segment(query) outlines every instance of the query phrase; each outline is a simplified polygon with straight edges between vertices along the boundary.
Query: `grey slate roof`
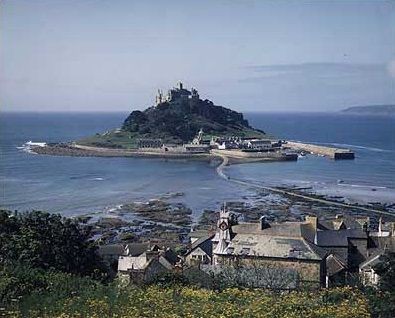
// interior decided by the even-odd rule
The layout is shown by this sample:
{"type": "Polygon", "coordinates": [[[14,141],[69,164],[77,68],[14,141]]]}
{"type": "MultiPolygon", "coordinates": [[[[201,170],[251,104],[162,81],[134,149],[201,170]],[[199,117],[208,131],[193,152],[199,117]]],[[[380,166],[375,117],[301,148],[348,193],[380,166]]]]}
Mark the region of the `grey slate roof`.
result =
{"type": "Polygon", "coordinates": [[[184,255],[186,256],[188,255],[197,248],[200,247],[205,253],[211,257],[212,253],[212,242],[211,240],[214,236],[214,234],[210,234],[212,235],[207,235],[205,236],[200,238],[192,243],[191,247],[187,253],[184,255]]]}
{"type": "Polygon", "coordinates": [[[269,227],[262,230],[260,227],[260,223],[241,223],[237,225],[232,226],[232,232],[236,234],[254,234],[275,236],[298,237],[302,237],[303,233],[307,232],[310,226],[308,223],[292,222],[286,222],[282,223],[271,223],[269,227]]]}
{"type": "Polygon", "coordinates": [[[105,245],[99,246],[98,251],[99,255],[103,256],[118,255],[122,255],[124,252],[124,246],[121,244],[108,244],[110,245],[105,245]]]}
{"type": "Polygon", "coordinates": [[[341,259],[338,255],[330,254],[326,259],[326,264],[327,272],[328,276],[332,276],[346,269],[347,267],[345,261],[341,259]]]}
{"type": "Polygon", "coordinates": [[[176,253],[171,249],[167,249],[163,254],[163,256],[170,264],[175,265],[177,263],[178,259],[178,257],[176,253]]]}
{"type": "Polygon", "coordinates": [[[348,246],[348,242],[347,235],[346,236],[344,231],[325,230],[327,231],[318,231],[317,234],[317,245],[324,247],[334,246],[339,247],[346,247],[348,246]]]}
{"type": "Polygon", "coordinates": [[[148,250],[150,246],[150,243],[146,242],[148,243],[131,243],[126,245],[125,249],[128,248],[129,248],[129,252],[128,256],[138,256],[142,254],[148,250]]]}
{"type": "Polygon", "coordinates": [[[237,234],[229,244],[225,252],[229,255],[237,255],[282,258],[292,258],[308,260],[322,260],[325,256],[325,252],[321,249],[309,243],[301,237],[297,238],[293,237],[283,237],[268,235],[244,234],[237,234]]]}
{"type": "Polygon", "coordinates": [[[369,249],[369,252],[370,256],[374,256],[380,254],[384,252],[395,253],[395,237],[391,236],[387,237],[369,237],[371,245],[369,249]]]}
{"type": "Polygon", "coordinates": [[[348,239],[367,239],[367,233],[361,230],[353,230],[347,229],[345,230],[333,230],[317,231],[317,245],[324,247],[348,247],[348,239]]]}
{"type": "Polygon", "coordinates": [[[320,260],[324,259],[327,253],[321,248],[313,244],[315,235],[314,229],[310,223],[292,222],[286,222],[282,223],[272,223],[269,227],[262,230],[259,223],[241,223],[232,227],[233,237],[225,252],[229,255],[238,255],[266,257],[285,258],[292,258],[308,260],[320,260]]]}
{"type": "Polygon", "coordinates": [[[359,268],[362,269],[367,268],[371,268],[377,265],[383,261],[383,254],[380,254],[369,257],[366,261],[365,261],[359,265],[359,268]]]}
{"type": "Polygon", "coordinates": [[[356,218],[345,216],[340,217],[342,218],[336,218],[324,220],[319,220],[318,223],[318,228],[322,230],[339,230],[343,228],[355,230],[360,230],[363,228],[363,224],[369,220],[366,217],[356,218]]]}

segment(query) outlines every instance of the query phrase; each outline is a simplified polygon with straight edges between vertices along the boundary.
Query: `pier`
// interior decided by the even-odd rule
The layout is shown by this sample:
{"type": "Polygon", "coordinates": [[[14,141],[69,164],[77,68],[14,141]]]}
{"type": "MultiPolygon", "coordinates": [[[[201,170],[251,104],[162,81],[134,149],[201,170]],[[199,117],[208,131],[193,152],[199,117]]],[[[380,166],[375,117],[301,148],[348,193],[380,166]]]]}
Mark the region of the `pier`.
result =
{"type": "Polygon", "coordinates": [[[217,155],[221,157],[226,157],[232,159],[236,159],[241,160],[241,162],[265,161],[297,161],[297,154],[288,154],[284,152],[277,152],[261,151],[249,152],[238,149],[232,149],[222,150],[212,149],[211,154],[217,155]]]}
{"type": "Polygon", "coordinates": [[[329,147],[303,143],[297,142],[287,141],[285,146],[291,149],[299,151],[303,151],[314,154],[326,156],[336,160],[343,159],[355,159],[355,154],[349,149],[329,147]]]}

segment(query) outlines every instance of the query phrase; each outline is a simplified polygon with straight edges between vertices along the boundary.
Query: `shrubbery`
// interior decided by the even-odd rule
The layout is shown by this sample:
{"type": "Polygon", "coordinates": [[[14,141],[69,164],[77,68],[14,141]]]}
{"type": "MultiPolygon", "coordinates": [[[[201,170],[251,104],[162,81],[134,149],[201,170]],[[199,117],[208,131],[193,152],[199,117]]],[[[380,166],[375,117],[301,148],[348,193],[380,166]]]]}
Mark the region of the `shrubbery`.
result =
{"type": "Polygon", "coordinates": [[[63,218],[58,215],[36,212],[15,215],[7,211],[0,211],[0,316],[9,317],[60,317],[64,318],[79,317],[252,317],[326,317],[359,318],[370,317],[393,318],[395,311],[395,293],[388,282],[393,282],[393,259],[389,258],[382,269],[388,279],[383,286],[383,291],[372,289],[363,290],[347,287],[314,291],[300,291],[276,293],[259,289],[225,288],[220,291],[211,289],[216,287],[209,284],[202,284],[202,279],[197,277],[198,273],[192,272],[185,276],[168,274],[159,276],[151,286],[123,287],[117,281],[108,282],[100,259],[96,252],[96,247],[90,240],[90,228],[73,220],[63,218]]]}
{"type": "Polygon", "coordinates": [[[52,269],[64,272],[82,275],[94,275],[99,276],[105,274],[105,268],[101,260],[96,251],[98,247],[90,240],[92,236],[90,227],[70,218],[64,218],[59,215],[36,211],[26,213],[14,214],[8,211],[0,210],[0,265],[5,265],[16,262],[27,266],[45,269],[52,269]]]}

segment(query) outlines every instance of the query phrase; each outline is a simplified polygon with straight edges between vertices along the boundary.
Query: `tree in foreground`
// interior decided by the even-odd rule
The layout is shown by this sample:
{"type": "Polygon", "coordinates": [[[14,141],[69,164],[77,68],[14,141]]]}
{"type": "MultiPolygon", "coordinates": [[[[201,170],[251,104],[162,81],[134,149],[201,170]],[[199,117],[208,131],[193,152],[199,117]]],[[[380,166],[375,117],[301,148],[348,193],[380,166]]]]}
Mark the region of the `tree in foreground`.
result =
{"type": "Polygon", "coordinates": [[[35,211],[23,213],[13,213],[4,210],[0,210],[0,265],[4,265],[12,263],[24,264],[34,268],[51,269],[59,271],[81,275],[98,275],[104,272],[104,267],[100,257],[97,253],[97,248],[91,238],[91,229],[88,225],[83,225],[76,220],[61,217],[60,215],[47,213],[39,211],[35,211]]]}

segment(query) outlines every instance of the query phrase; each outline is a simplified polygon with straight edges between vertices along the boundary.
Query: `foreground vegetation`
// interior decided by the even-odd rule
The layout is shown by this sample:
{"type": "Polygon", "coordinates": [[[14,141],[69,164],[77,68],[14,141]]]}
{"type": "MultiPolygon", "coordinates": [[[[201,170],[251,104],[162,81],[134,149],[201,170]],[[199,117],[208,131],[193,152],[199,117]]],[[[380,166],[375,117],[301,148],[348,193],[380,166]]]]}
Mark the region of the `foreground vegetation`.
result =
{"type": "Polygon", "coordinates": [[[368,297],[359,291],[348,287],[316,292],[300,291],[287,293],[273,293],[260,290],[231,288],[218,291],[209,290],[190,286],[184,286],[176,284],[163,286],[159,284],[149,286],[131,287],[121,287],[115,282],[111,284],[104,284],[88,278],[83,278],[73,275],[26,268],[13,269],[9,268],[7,274],[3,271],[0,280],[0,291],[3,303],[0,314],[7,317],[151,317],[293,317],[361,317],[371,317],[371,309],[368,297]]]}
{"type": "Polygon", "coordinates": [[[160,277],[150,285],[140,286],[122,286],[121,282],[112,279],[106,272],[106,266],[98,256],[95,244],[90,241],[91,234],[89,226],[55,215],[36,211],[22,214],[16,214],[0,210],[0,317],[60,317],[64,318],[85,317],[245,317],[351,317],[370,317],[393,318],[395,311],[394,272],[395,262],[390,258],[385,269],[387,277],[380,290],[346,287],[315,291],[302,290],[290,292],[276,292],[259,289],[216,287],[205,289],[177,274],[160,277]]]}

